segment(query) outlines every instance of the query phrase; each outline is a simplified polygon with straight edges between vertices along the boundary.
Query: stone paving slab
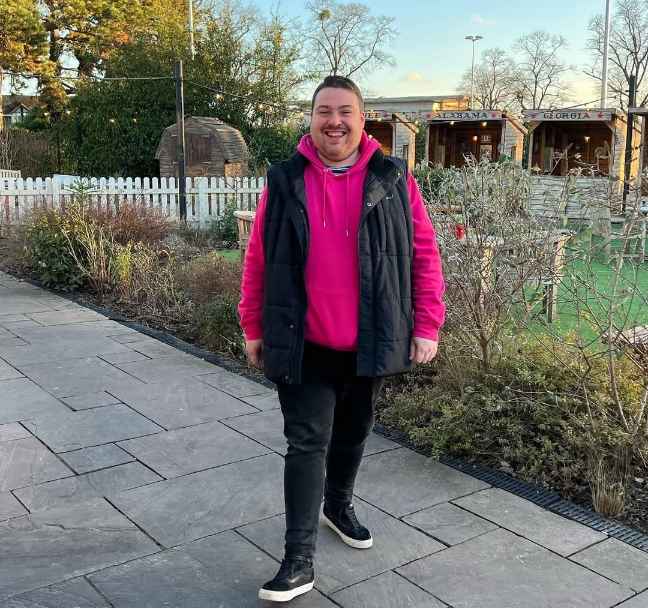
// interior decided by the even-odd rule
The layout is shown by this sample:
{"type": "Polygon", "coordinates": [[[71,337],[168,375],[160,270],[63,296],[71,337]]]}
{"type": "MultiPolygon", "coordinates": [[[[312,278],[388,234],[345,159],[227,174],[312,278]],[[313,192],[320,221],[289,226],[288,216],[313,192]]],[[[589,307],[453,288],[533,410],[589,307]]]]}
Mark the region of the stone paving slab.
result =
{"type": "Polygon", "coordinates": [[[65,403],[68,407],[75,411],[117,404],[121,403],[120,400],[105,391],[99,391],[101,392],[84,393],[84,394],[65,397],[61,398],[61,401],[65,403]]]}
{"type": "Polygon", "coordinates": [[[188,379],[210,372],[214,368],[213,364],[187,354],[181,354],[176,356],[122,364],[117,365],[120,369],[137,378],[147,383],[162,383],[166,384],[179,383],[186,383],[188,379]]]}
{"type": "Polygon", "coordinates": [[[132,462],[85,474],[19,489],[14,491],[15,496],[32,512],[65,506],[71,506],[116,493],[120,491],[138,487],[160,481],[161,477],[140,463],[132,462]]]}
{"type": "Polygon", "coordinates": [[[594,571],[618,583],[631,588],[638,592],[648,589],[648,553],[628,545],[614,538],[610,538],[570,556],[570,559],[589,568],[594,571]]]}
{"type": "Polygon", "coordinates": [[[26,315],[22,314],[0,314],[0,326],[1,326],[8,322],[23,321],[30,319],[26,315]]]}
{"type": "Polygon", "coordinates": [[[0,521],[2,521],[26,514],[27,510],[23,506],[9,491],[0,491],[0,521]]]}
{"type": "MultiPolygon", "coordinates": [[[[274,575],[278,567],[276,562],[237,534],[227,531],[192,543],[123,565],[110,568],[88,576],[92,583],[117,607],[276,607],[276,604],[260,601],[257,596],[259,586],[274,575]]],[[[336,607],[334,603],[315,590],[285,605],[287,607],[336,607]]]]}
{"type": "Polygon", "coordinates": [[[150,360],[151,358],[138,352],[130,350],[112,354],[103,354],[98,357],[111,364],[129,363],[133,362],[150,360]]]}
{"type": "Polygon", "coordinates": [[[280,404],[276,390],[270,393],[261,394],[259,395],[245,396],[241,398],[243,401],[263,411],[267,410],[278,409],[280,408],[280,404]]]}
{"type": "Polygon", "coordinates": [[[181,353],[178,349],[168,344],[161,342],[154,338],[144,337],[140,335],[141,340],[134,342],[129,342],[127,347],[151,358],[176,357],[181,353]]]}
{"type": "Polygon", "coordinates": [[[629,597],[631,590],[610,581],[529,541],[502,529],[498,529],[399,568],[397,572],[453,607],[610,607],[629,597]]]}
{"type": "Polygon", "coordinates": [[[49,510],[18,518],[0,524],[0,606],[3,599],[120,563],[158,551],[159,547],[103,499],[94,503],[49,510]]]}
{"type": "Polygon", "coordinates": [[[32,437],[32,436],[23,426],[18,423],[9,423],[0,425],[0,442],[6,442],[6,441],[32,437]]]}
{"type": "Polygon", "coordinates": [[[20,378],[25,376],[15,368],[11,366],[5,362],[0,359],[0,381],[5,380],[20,378]]]}
{"type": "Polygon", "coordinates": [[[455,545],[482,534],[500,528],[496,525],[450,503],[444,503],[420,511],[403,518],[404,521],[422,530],[437,539],[449,545],[455,545]]]}
{"type": "Polygon", "coordinates": [[[644,591],[646,592],[641,593],[618,605],[616,607],[627,608],[636,608],[645,609],[648,605],[648,591],[644,591]]]}
{"type": "Polygon", "coordinates": [[[122,401],[166,429],[171,429],[185,427],[258,411],[245,403],[203,383],[188,379],[171,384],[159,383],[160,384],[123,387],[114,391],[114,395],[122,401]]]}
{"type": "Polygon", "coordinates": [[[454,501],[459,506],[474,513],[562,555],[567,556],[599,541],[606,539],[607,535],[548,511],[526,500],[501,489],[492,488],[454,501]]]}
{"type": "Polygon", "coordinates": [[[0,423],[9,423],[47,415],[60,415],[64,416],[69,413],[69,409],[58,400],[44,390],[31,380],[26,378],[0,381],[0,423]]]}
{"type": "Polygon", "coordinates": [[[12,597],[2,602],[3,607],[13,608],[24,607],[79,607],[98,608],[112,606],[82,577],[80,577],[12,597]]]}
{"type": "Polygon", "coordinates": [[[447,606],[430,594],[421,589],[393,571],[388,571],[330,595],[334,601],[344,607],[368,608],[377,607],[391,608],[396,607],[443,607],[447,606]]]}
{"type": "Polygon", "coordinates": [[[30,319],[26,318],[24,320],[8,321],[0,321],[0,326],[11,331],[11,332],[15,334],[19,334],[22,330],[30,328],[36,328],[43,327],[36,322],[30,319]]]}
{"type": "Polygon", "coordinates": [[[169,547],[281,513],[284,509],[282,460],[278,455],[270,454],[161,482],[111,496],[111,502],[161,544],[169,547]]]}
{"type": "MultiPolygon", "coordinates": [[[[283,416],[280,410],[275,409],[258,413],[230,418],[223,421],[228,426],[239,431],[249,437],[280,454],[285,455],[287,450],[287,443],[283,431],[283,416]]],[[[373,433],[368,437],[364,453],[366,455],[397,448],[399,445],[377,434],[373,433]]]]}
{"type": "Polygon", "coordinates": [[[141,382],[115,367],[95,357],[77,359],[70,359],[60,362],[53,361],[48,363],[24,365],[20,368],[27,376],[53,395],[57,397],[66,397],[106,391],[117,390],[121,387],[141,385],[141,382]]]}
{"type": "Polygon", "coordinates": [[[55,452],[65,452],[92,446],[129,439],[162,431],[160,427],[125,405],[112,405],[99,408],[75,412],[70,412],[57,416],[40,417],[34,421],[26,421],[25,426],[55,452]]]}
{"type": "Polygon", "coordinates": [[[74,475],[72,471],[36,438],[30,437],[0,443],[0,491],[7,491],[30,485],[37,484],[74,475]]]}
{"type": "Polygon", "coordinates": [[[195,426],[161,433],[118,443],[118,445],[134,456],[143,463],[166,478],[172,478],[269,453],[269,449],[216,421],[195,426]]]}
{"type": "MultiPolygon", "coordinates": [[[[317,588],[328,594],[414,560],[437,552],[445,548],[442,544],[408,525],[356,498],[353,503],[359,520],[369,528],[374,538],[374,547],[363,550],[352,548],[341,542],[338,536],[323,524],[319,528],[315,565],[318,581],[317,588]]],[[[285,525],[285,516],[281,515],[238,528],[242,534],[256,545],[279,560],[283,557],[285,525]]]]}
{"type": "Polygon", "coordinates": [[[78,474],[82,474],[130,462],[135,460],[135,458],[114,444],[101,445],[59,454],[58,456],[70,467],[78,474]]]}
{"type": "Polygon", "coordinates": [[[199,377],[201,381],[219,389],[235,397],[240,398],[252,396],[268,396],[272,395],[272,391],[264,385],[253,381],[224,369],[214,366],[214,369],[208,374],[204,374],[199,377]]]}
{"type": "Polygon", "coordinates": [[[431,459],[405,448],[401,448],[367,456],[363,461],[359,471],[356,483],[355,494],[373,504],[398,517],[460,497],[488,487],[489,485],[431,459]]]}
{"type": "Polygon", "coordinates": [[[100,321],[108,319],[104,316],[91,310],[76,306],[71,310],[66,310],[32,313],[27,316],[42,325],[47,326],[69,324],[91,321],[100,321]]]}

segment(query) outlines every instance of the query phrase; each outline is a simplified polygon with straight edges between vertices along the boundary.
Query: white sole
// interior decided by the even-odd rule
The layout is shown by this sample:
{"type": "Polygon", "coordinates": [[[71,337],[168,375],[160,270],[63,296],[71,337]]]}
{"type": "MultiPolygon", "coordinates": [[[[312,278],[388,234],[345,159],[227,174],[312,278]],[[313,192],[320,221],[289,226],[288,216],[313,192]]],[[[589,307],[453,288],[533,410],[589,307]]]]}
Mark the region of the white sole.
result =
{"type": "Polygon", "coordinates": [[[259,599],[276,602],[287,602],[298,596],[308,592],[313,589],[314,581],[288,591],[277,591],[267,590],[263,588],[260,589],[258,595],[259,599]]]}
{"type": "Polygon", "coordinates": [[[373,540],[371,537],[367,540],[356,540],[346,535],[340,530],[336,526],[326,515],[322,514],[321,518],[322,522],[331,528],[342,540],[346,544],[354,548],[359,549],[366,549],[371,548],[373,544],[373,540]]]}

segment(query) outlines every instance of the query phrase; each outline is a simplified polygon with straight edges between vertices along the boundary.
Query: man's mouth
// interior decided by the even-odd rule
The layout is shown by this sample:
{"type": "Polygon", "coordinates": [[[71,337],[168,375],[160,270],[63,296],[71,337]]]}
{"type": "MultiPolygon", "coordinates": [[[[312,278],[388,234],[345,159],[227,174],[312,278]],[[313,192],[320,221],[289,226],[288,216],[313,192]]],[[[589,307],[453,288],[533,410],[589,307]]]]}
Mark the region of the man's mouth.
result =
{"type": "Polygon", "coordinates": [[[327,137],[334,139],[340,139],[346,135],[346,131],[344,130],[325,130],[324,133],[327,137]]]}

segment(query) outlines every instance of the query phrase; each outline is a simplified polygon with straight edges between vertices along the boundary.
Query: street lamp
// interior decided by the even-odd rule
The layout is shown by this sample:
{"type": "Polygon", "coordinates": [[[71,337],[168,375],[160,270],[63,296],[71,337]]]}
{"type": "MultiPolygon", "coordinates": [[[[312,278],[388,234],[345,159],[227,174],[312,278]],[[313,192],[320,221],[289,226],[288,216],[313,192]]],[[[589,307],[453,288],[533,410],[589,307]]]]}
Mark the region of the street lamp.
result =
{"type": "Polygon", "coordinates": [[[470,35],[465,37],[466,40],[472,41],[472,57],[471,80],[470,107],[471,110],[473,105],[474,83],[474,75],[475,53],[475,43],[484,37],[480,35],[470,35]]]}

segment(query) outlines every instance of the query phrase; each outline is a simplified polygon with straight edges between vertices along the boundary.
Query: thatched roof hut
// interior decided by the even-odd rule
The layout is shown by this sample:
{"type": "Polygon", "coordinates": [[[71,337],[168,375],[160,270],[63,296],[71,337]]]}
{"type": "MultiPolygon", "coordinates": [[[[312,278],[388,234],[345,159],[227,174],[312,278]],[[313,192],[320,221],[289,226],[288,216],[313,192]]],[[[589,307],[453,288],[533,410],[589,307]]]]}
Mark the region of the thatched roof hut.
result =
{"type": "MultiPolygon", "coordinates": [[[[248,174],[248,149],[240,131],[216,118],[210,117],[188,117],[185,121],[185,156],[187,177],[210,176],[243,176],[248,174]]],[[[177,127],[174,123],[163,131],[155,156],[160,161],[160,177],[178,176],[176,156],[177,127]]]]}

